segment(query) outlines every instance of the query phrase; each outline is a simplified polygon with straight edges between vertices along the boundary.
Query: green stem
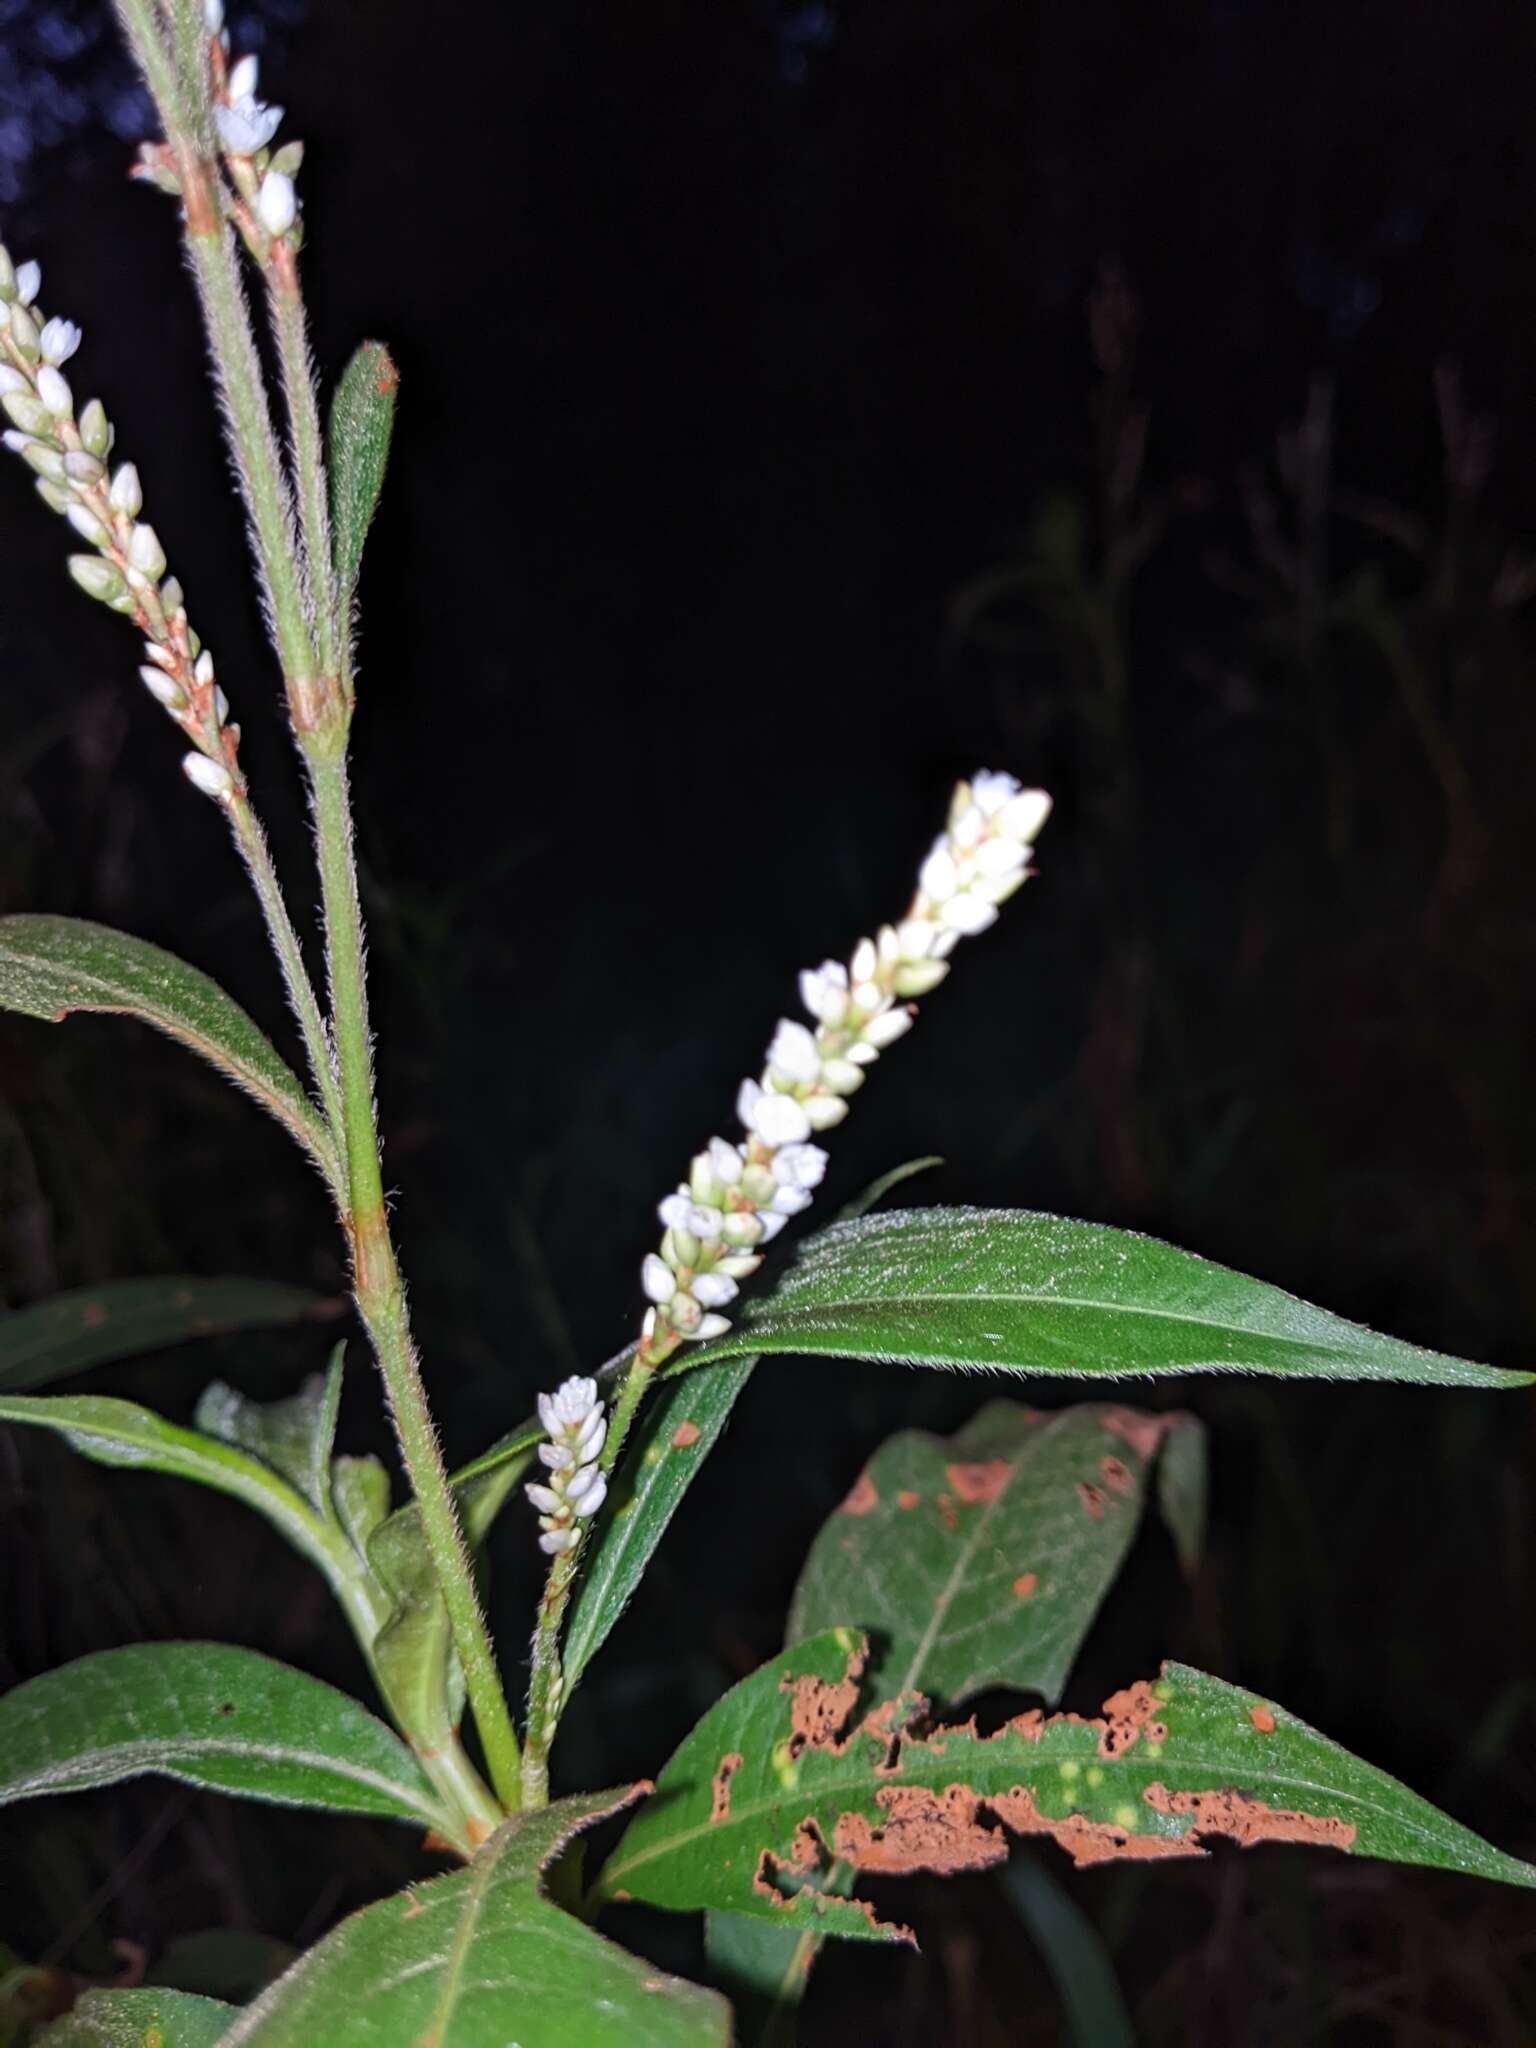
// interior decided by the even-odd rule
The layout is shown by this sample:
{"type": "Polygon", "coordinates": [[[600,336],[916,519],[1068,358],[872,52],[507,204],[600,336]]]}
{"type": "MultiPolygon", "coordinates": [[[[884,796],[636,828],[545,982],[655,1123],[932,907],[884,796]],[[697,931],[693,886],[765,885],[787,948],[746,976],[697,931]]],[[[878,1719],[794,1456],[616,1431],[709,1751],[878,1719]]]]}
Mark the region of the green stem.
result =
{"type": "Polygon", "coordinates": [[[315,743],[306,748],[314,809],[331,978],[331,1008],[340,1073],[351,1203],[350,1219],[356,1300],[380,1364],[401,1451],[420,1510],[422,1527],[442,1594],[493,1786],[509,1810],[518,1804],[518,1745],[475,1589],[469,1557],[417,1361],[385,1207],[374,1104],[363,956],[363,932],[354,861],[345,754],[340,745],[315,743]]]}
{"type": "MultiPolygon", "coordinates": [[[[280,965],[291,1005],[302,1032],[313,1078],[337,1146],[338,1157],[344,1157],[345,1129],[340,1092],[330,1039],[296,931],[293,927],[262,826],[247,797],[228,805],[231,830],[259,900],[269,938],[280,965]]],[[[349,1198],[345,1174],[332,1190],[344,1214],[349,1198]]]]}
{"type": "Polygon", "coordinates": [[[315,643],[320,669],[326,677],[340,676],[341,651],[324,448],[304,310],[293,253],[284,243],[276,244],[267,268],[270,307],[290,421],[300,520],[314,611],[315,643]]]}

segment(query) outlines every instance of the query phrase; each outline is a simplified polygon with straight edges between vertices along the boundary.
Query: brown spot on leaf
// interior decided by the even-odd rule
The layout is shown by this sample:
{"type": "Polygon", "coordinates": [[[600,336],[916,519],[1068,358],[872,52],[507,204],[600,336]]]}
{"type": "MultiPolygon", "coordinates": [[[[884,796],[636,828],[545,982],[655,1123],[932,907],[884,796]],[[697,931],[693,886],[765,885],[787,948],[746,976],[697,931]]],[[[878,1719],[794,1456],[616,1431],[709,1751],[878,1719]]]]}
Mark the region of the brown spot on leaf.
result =
{"type": "Polygon", "coordinates": [[[712,1797],[710,1823],[715,1824],[728,1820],[730,1815],[730,1784],[735,1773],[745,1761],[741,1752],[731,1752],[723,1756],[712,1778],[712,1797]]]}
{"type": "Polygon", "coordinates": [[[916,1785],[883,1787],[874,1795],[885,1817],[878,1823],[857,1812],[844,1813],[835,1823],[832,1840],[834,1852],[861,1871],[892,1875],[926,1870],[944,1874],[994,1867],[1008,1856],[1008,1839],[1000,1828],[984,1826],[977,1817],[981,1802],[967,1787],[957,1784],[938,1792],[916,1785]]]}
{"type": "Polygon", "coordinates": [[[1104,1702],[1104,1718],[1099,1741],[1100,1754],[1106,1757],[1115,1757],[1125,1754],[1143,1735],[1148,1741],[1161,1743],[1167,1739],[1167,1725],[1157,1718],[1159,1706],[1148,1681],[1137,1681],[1131,1686],[1115,1693],[1104,1702]]]}
{"type": "Polygon", "coordinates": [[[1012,1590],[1015,1596],[1021,1600],[1030,1600],[1038,1588],[1038,1575],[1033,1572],[1026,1572],[1017,1577],[1012,1583],[1012,1590]]]}
{"type": "Polygon", "coordinates": [[[1097,1521],[1103,1518],[1105,1506],[1105,1498],[1101,1489],[1089,1481],[1079,1482],[1076,1489],[1083,1509],[1091,1519],[1097,1521]]]}
{"type": "Polygon", "coordinates": [[[1186,1837],[1141,1835],[1109,1822],[1096,1821],[1075,1813],[1056,1820],[1041,1813],[1030,1789],[1016,1787],[988,1802],[1001,1820],[1017,1835],[1045,1835],[1055,1841],[1080,1868],[1116,1860],[1148,1860],[1201,1855],[1201,1849],[1186,1837]]]}
{"type": "Polygon", "coordinates": [[[406,1897],[407,1901],[405,1909],[401,1917],[406,1920],[416,1917],[426,1909],[412,1891],[407,1891],[406,1897]]]}
{"type": "Polygon", "coordinates": [[[940,1523],[946,1533],[953,1533],[958,1525],[958,1515],[954,1499],[950,1494],[941,1492],[936,1498],[936,1506],[940,1523]]]}
{"type": "Polygon", "coordinates": [[[1155,1812],[1167,1816],[1189,1816],[1192,1823],[1186,1839],[1200,1839],[1213,1834],[1228,1836],[1244,1848],[1265,1841],[1311,1844],[1349,1851],[1356,1840],[1357,1827],[1336,1817],[1275,1808],[1235,1791],[1173,1792],[1160,1783],[1152,1783],[1143,1791],[1144,1802],[1155,1812]]]}
{"type": "Polygon", "coordinates": [[[1128,1468],[1121,1460],[1111,1455],[1107,1455],[1100,1460],[1100,1472],[1106,1487],[1114,1494],[1123,1495],[1133,1490],[1134,1481],[1128,1468]]]}
{"type": "Polygon", "coordinates": [[[1167,1429],[1176,1418],[1173,1414],[1149,1414],[1128,1408],[1115,1407],[1106,1409],[1101,1417],[1101,1426],[1108,1433],[1125,1442],[1143,1463],[1151,1458],[1167,1429]]]}
{"type": "Polygon", "coordinates": [[[861,1472],[852,1489],[841,1504],[841,1512],[855,1516],[861,1516],[868,1513],[879,1505],[879,1496],[867,1469],[861,1472]]]}
{"type": "Polygon", "coordinates": [[[921,1496],[915,1491],[908,1489],[902,1489],[896,1496],[898,1508],[904,1511],[914,1510],[920,1503],[921,1496]]]}
{"type": "Polygon", "coordinates": [[[851,1653],[844,1678],[838,1682],[826,1681],[814,1675],[787,1676],[781,1681],[780,1690],[791,1695],[789,1750],[797,1758],[807,1747],[834,1749],[856,1705],[865,1658],[862,1651],[851,1653]]]}
{"type": "Polygon", "coordinates": [[[1274,1733],[1277,1725],[1274,1714],[1265,1707],[1257,1705],[1250,1709],[1250,1720],[1254,1728],[1262,1734],[1274,1733]]]}
{"type": "Polygon", "coordinates": [[[993,1501],[1002,1493],[1011,1475],[1011,1467],[1006,1460],[997,1459],[977,1462],[948,1464],[945,1468],[946,1478],[956,1494],[963,1503],[971,1505],[993,1501]]]}
{"type": "Polygon", "coordinates": [[[699,1427],[689,1419],[680,1423],[670,1439],[671,1447],[681,1449],[688,1448],[698,1441],[701,1433],[699,1427]]]}

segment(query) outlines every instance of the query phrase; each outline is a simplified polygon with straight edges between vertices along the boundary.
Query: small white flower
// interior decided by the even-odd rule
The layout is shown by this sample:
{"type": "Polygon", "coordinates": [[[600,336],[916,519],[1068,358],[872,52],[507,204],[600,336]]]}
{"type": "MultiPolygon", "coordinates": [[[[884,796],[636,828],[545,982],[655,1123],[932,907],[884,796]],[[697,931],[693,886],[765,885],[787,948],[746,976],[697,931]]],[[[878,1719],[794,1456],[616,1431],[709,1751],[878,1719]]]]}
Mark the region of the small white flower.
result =
{"type": "Polygon", "coordinates": [[[30,390],[28,380],[18,371],[8,364],[0,363],[0,397],[17,393],[24,393],[30,390]]]}
{"type": "Polygon", "coordinates": [[[227,799],[233,791],[233,778],[224,766],[199,753],[190,752],[183,757],[182,766],[184,773],[193,786],[209,797],[219,801],[227,799]]]}
{"type": "Polygon", "coordinates": [[[742,1120],[768,1145],[774,1147],[795,1144],[807,1138],[812,1127],[806,1107],[794,1096],[764,1093],[759,1089],[751,1106],[751,1113],[742,1120]]]}
{"type": "Polygon", "coordinates": [[[698,1340],[708,1341],[725,1334],[731,1327],[729,1319],[717,1313],[711,1313],[704,1316],[695,1335],[698,1340]]]}
{"type": "Polygon", "coordinates": [[[228,96],[232,103],[254,98],[259,79],[259,58],[253,54],[246,54],[230,68],[227,85],[228,96]]]}
{"type": "Polygon", "coordinates": [[[762,1228],[760,1243],[766,1244],[772,1241],[786,1225],[787,1215],[771,1210],[759,1212],[758,1220],[762,1228]]]}
{"type": "Polygon", "coordinates": [[[996,829],[1027,845],[1031,845],[1050,816],[1053,802],[1045,791],[1033,789],[1022,791],[1001,808],[994,821],[996,829]]]}
{"type": "Polygon", "coordinates": [[[706,1308],[717,1309],[725,1307],[734,1299],[739,1291],[736,1282],[723,1273],[712,1271],[697,1273],[691,1283],[691,1292],[696,1300],[706,1308]]]}
{"type": "Polygon", "coordinates": [[[850,964],[850,979],[855,984],[868,983],[874,980],[878,967],[877,947],[867,938],[862,938],[855,949],[850,964]]]}
{"type": "Polygon", "coordinates": [[[848,980],[846,968],[839,962],[827,960],[817,969],[801,971],[799,982],[802,999],[809,1013],[828,1028],[837,1028],[846,1016],[848,980]]]}
{"type": "Polygon", "coordinates": [[[982,770],[971,778],[971,799],[986,818],[993,818],[1020,790],[1020,785],[1016,777],[1008,773],[982,770]]]}
{"type": "Polygon", "coordinates": [[[271,142],[281,122],[284,110],[280,107],[267,107],[252,98],[241,98],[232,106],[219,106],[214,109],[214,121],[221,143],[230,155],[251,156],[271,142]]]}
{"type": "Polygon", "coordinates": [[[194,677],[199,684],[205,686],[213,682],[215,674],[212,652],[205,648],[199,655],[194,666],[194,677]]]}
{"type": "Polygon", "coordinates": [[[997,877],[1011,874],[1023,866],[1026,859],[1026,847],[1017,840],[1005,837],[993,837],[978,847],[973,858],[975,870],[984,876],[997,877]]]}
{"type": "Polygon", "coordinates": [[[772,1211],[785,1218],[800,1213],[811,1205],[812,1199],[810,1193],[791,1186],[779,1186],[773,1196],[771,1205],[772,1211]]]}
{"type": "Polygon", "coordinates": [[[607,1477],[599,1472],[584,1490],[579,1500],[573,1499],[576,1515],[581,1519],[588,1519],[597,1512],[606,1497],[608,1486],[607,1477]]]}
{"type": "Polygon", "coordinates": [[[986,829],[986,818],[977,804],[971,803],[965,806],[949,826],[949,837],[955,849],[963,853],[975,847],[982,837],[986,829]]]}
{"type": "Polygon", "coordinates": [[[937,934],[937,928],[929,919],[908,918],[897,927],[898,958],[908,962],[926,958],[930,952],[937,934]]]}
{"type": "Polygon", "coordinates": [[[203,19],[206,32],[211,36],[216,36],[222,31],[224,24],[224,9],[223,0],[204,0],[203,9],[203,19]]]}
{"type": "Polygon", "coordinates": [[[282,172],[270,171],[263,178],[257,197],[257,210],[263,225],[272,236],[281,237],[293,226],[297,213],[296,195],[293,180],[282,172]]]}
{"type": "Polygon", "coordinates": [[[556,1556],[573,1549],[579,1541],[579,1535],[575,1528],[567,1526],[550,1529],[541,1534],[538,1540],[540,1549],[549,1555],[556,1556]]]}
{"type": "Polygon", "coordinates": [[[923,863],[919,873],[919,887],[926,896],[936,904],[943,904],[954,894],[958,886],[958,876],[954,860],[946,839],[941,836],[923,863]]]}
{"type": "Polygon", "coordinates": [[[73,396],[68,382],[52,364],[45,362],[37,373],[37,393],[45,407],[57,418],[67,418],[73,413],[73,396]]]}
{"type": "Polygon", "coordinates": [[[82,337],[80,327],[64,318],[52,318],[45,323],[40,334],[40,350],[45,363],[56,367],[63,364],[77,351],[82,337]]]}
{"type": "Polygon", "coordinates": [[[175,681],[161,669],[146,664],[139,669],[139,675],[145,686],[160,704],[169,710],[180,710],[185,704],[184,694],[175,681]]]}
{"type": "Polygon", "coordinates": [[[712,1137],[709,1142],[708,1151],[710,1164],[717,1177],[728,1187],[735,1186],[740,1180],[743,1164],[742,1156],[739,1148],[717,1137],[712,1137]]]}
{"type": "Polygon", "coordinates": [[[648,1253],[642,1263],[641,1276],[643,1289],[647,1297],[659,1306],[671,1301],[676,1291],[677,1284],[675,1276],[663,1260],[656,1253],[648,1253]]]}
{"type": "MultiPolygon", "coordinates": [[[[911,1012],[904,1008],[892,1008],[868,1020],[862,1031],[867,1047],[882,1050],[904,1035],[912,1027],[913,1019],[911,1012]]],[[[860,1047],[850,1049],[850,1057],[857,1059],[860,1047]]]]}
{"type": "Polygon", "coordinates": [[[820,1185],[826,1170],[829,1155],[821,1148],[808,1142],[783,1146],[776,1154],[772,1162],[773,1177],[780,1187],[790,1186],[800,1189],[813,1189],[820,1185]]]}
{"type": "Polygon", "coordinates": [[[111,534],[91,509],[78,500],[72,500],[66,508],[66,516],[73,529],[85,540],[96,546],[110,545],[111,534]]]}
{"type": "Polygon", "coordinates": [[[115,471],[109,493],[109,500],[113,510],[135,519],[142,508],[143,497],[139,474],[133,463],[124,463],[115,471]]]}
{"type": "Polygon", "coordinates": [[[941,914],[944,926],[959,935],[975,935],[987,929],[998,919],[997,908],[978,893],[967,891],[952,897],[942,905],[941,914]]]}
{"type": "Polygon", "coordinates": [[[767,1063],[786,1080],[797,1083],[809,1084],[816,1082],[820,1072],[820,1060],[814,1035],[805,1025],[788,1019],[780,1021],[767,1053],[767,1063]]]}
{"type": "Polygon", "coordinates": [[[29,307],[35,300],[41,284],[41,269],[37,261],[27,261],[15,268],[15,285],[17,296],[21,304],[29,307]]]}
{"type": "Polygon", "coordinates": [[[562,1504],[560,1493],[552,1487],[535,1482],[530,1482],[525,1487],[526,1496],[534,1506],[543,1512],[552,1515],[558,1512],[562,1504]]]}
{"type": "Polygon", "coordinates": [[[812,1131],[823,1132],[832,1128],[846,1118],[848,1111],[848,1101],[834,1095],[817,1095],[807,1099],[805,1104],[807,1119],[812,1131]]]}

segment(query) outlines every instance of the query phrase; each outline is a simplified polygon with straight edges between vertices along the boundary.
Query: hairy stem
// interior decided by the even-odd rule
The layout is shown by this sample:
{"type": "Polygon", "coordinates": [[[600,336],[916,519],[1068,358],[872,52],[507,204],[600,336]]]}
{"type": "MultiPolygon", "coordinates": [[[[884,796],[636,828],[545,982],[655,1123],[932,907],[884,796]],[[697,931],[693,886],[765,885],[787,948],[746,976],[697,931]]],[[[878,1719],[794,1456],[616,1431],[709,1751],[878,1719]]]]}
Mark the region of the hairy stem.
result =
{"type": "Polygon", "coordinates": [[[379,1361],[402,1454],[421,1513],[422,1527],[442,1594],[493,1786],[509,1809],[518,1802],[518,1745],[473,1582],[472,1569],[415,1353],[384,1200],[375,1114],[363,955],[363,930],[356,882],[345,755],[340,746],[315,744],[306,749],[314,808],[331,977],[332,1017],[340,1074],[350,1192],[350,1219],[356,1300],[379,1361]]]}
{"type": "MultiPolygon", "coordinates": [[[[330,1039],[315,990],[304,961],[300,942],[289,915],[265,834],[248,798],[240,797],[227,807],[231,830],[260,903],[269,939],[282,971],[290,1002],[302,1033],[313,1079],[340,1155],[344,1142],[344,1124],[340,1091],[330,1039]]],[[[345,1173],[332,1191],[344,1213],[349,1197],[345,1173]]]]}
{"type": "Polygon", "coordinates": [[[294,255],[285,242],[276,243],[266,269],[272,325],[277,344],[290,425],[300,521],[314,613],[315,646],[320,670],[326,678],[339,678],[342,666],[340,635],[323,439],[303,303],[294,255]]]}

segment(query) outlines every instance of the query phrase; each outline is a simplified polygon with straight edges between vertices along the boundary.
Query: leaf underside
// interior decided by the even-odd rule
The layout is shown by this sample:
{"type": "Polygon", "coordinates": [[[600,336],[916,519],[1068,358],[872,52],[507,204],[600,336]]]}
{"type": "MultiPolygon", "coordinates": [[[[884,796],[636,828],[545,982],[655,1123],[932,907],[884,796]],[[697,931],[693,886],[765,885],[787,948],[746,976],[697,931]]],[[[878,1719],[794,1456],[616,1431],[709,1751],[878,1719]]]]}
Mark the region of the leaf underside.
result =
{"type": "Polygon", "coordinates": [[[36,2037],[35,2048],[215,2048],[238,2009],[220,2000],[170,1989],[86,1990],[69,2013],[36,2037]]]}

